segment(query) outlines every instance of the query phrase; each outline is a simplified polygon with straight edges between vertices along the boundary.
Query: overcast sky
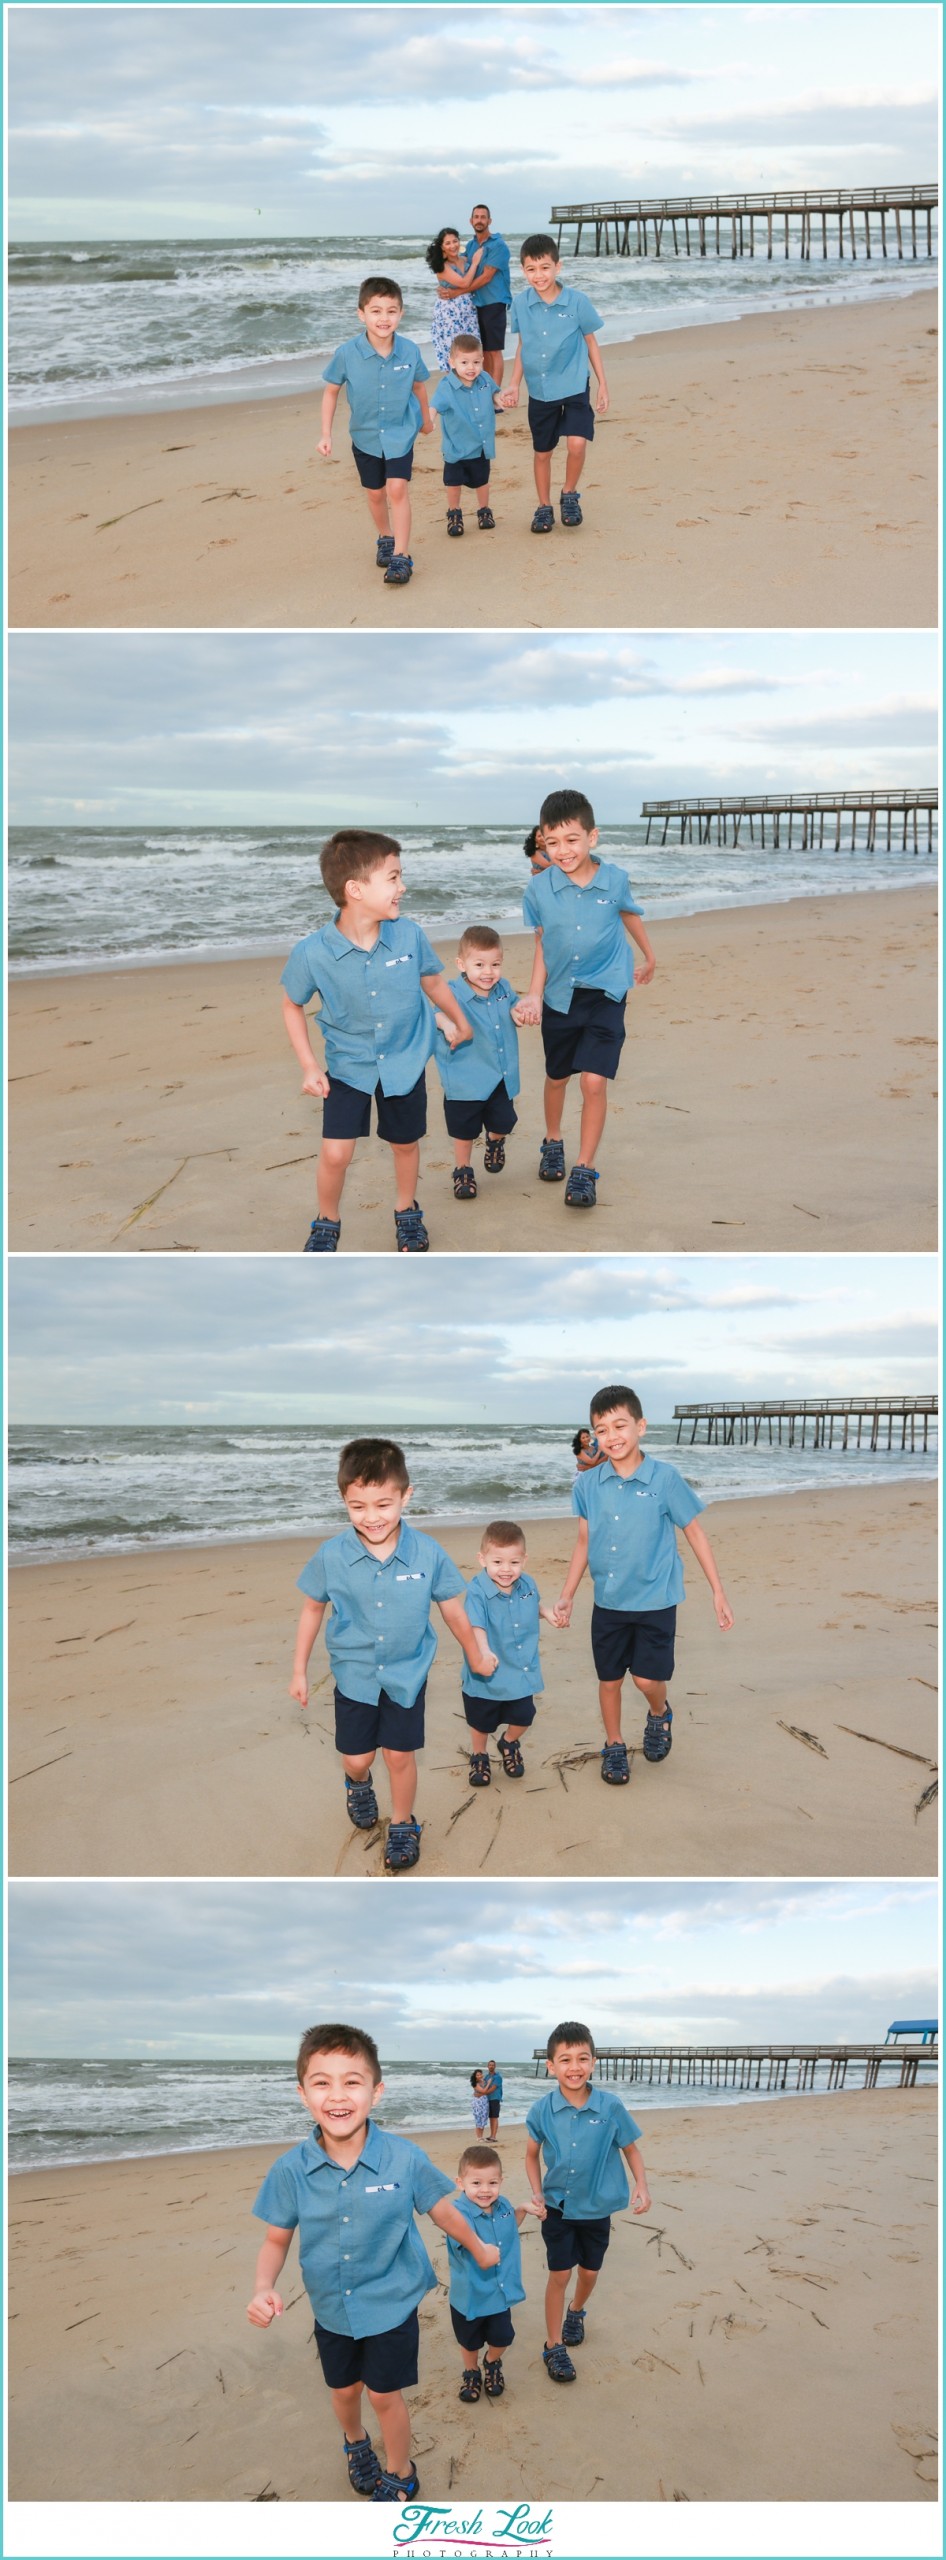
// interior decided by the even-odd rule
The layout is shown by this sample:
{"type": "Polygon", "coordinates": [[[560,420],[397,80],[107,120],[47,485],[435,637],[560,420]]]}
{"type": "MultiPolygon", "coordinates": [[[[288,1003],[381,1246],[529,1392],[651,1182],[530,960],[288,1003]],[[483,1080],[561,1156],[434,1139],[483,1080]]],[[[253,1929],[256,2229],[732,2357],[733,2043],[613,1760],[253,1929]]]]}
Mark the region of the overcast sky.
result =
{"type": "Polygon", "coordinates": [[[396,634],[86,634],[14,633],[11,637],[11,816],[21,824],[293,824],[530,821],[545,790],[578,774],[603,819],[636,818],[643,800],[684,793],[892,785],[936,779],[936,644],[933,632],[754,633],[505,635],[419,634],[406,650],[396,634]]]}
{"type": "Polygon", "coordinates": [[[293,2057],[303,2027],[320,2017],[348,2017],[376,2036],[383,2059],[454,2057],[471,2045],[505,2058],[528,2057],[560,2016],[583,2017],[599,2044],[638,2040],[882,2039],[893,2016],[936,2013],[937,1902],[935,1885],[915,1882],[581,1884],[512,1882],[478,1892],[474,1927],[467,1896],[454,1885],[423,1881],[397,1897],[384,1882],[13,1883],[10,1896],[11,2051],[17,2055],[293,2057]]]}
{"type": "Polygon", "coordinates": [[[773,1256],[468,1257],[401,1262],[396,1293],[383,1261],[360,1256],[314,1268],[300,1258],[13,1258],[10,1268],[11,1416],[16,1421],[337,1422],[345,1428],[428,1421],[570,1421],[599,1384],[621,1378],[637,1385],[651,1421],[669,1418],[674,1402],[728,1396],[927,1391],[936,1386],[937,1278],[933,1256],[773,1256]]]}
{"type": "Polygon", "coordinates": [[[10,11],[12,231],[16,238],[411,232],[464,216],[474,198],[486,196],[501,226],[519,229],[547,219],[552,201],[619,194],[932,179],[937,167],[935,99],[940,13],[934,6],[566,7],[443,7],[15,7],[10,11]]]}

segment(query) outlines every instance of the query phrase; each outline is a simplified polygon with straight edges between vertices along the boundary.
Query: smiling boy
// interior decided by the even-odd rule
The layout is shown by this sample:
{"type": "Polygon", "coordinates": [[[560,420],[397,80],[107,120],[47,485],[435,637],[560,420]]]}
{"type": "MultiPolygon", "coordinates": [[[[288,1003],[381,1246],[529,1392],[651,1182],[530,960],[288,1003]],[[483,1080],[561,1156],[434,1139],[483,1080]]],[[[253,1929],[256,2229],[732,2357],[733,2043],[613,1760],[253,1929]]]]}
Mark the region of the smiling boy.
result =
{"type": "Polygon", "coordinates": [[[495,525],[490,502],[491,463],[496,447],[494,403],[489,378],[485,372],[482,346],[477,338],[460,332],[451,343],[448,369],[430,404],[441,420],[444,486],[447,505],[447,534],[454,539],[463,535],[462,492],[464,485],[476,494],[478,529],[493,530],[495,525]]]}
{"type": "Polygon", "coordinates": [[[532,436],[537,505],[530,528],[534,534],[550,533],[555,523],[551,502],[551,454],[564,434],[566,441],[566,466],[560,502],[561,522],[574,529],[584,521],[577,491],[588,447],[595,434],[595,416],[590,397],[590,367],[598,384],[597,414],[603,416],[610,404],[601,351],[595,334],[602,317],[585,294],[561,283],[559,252],[550,236],[535,234],[524,241],[520,256],[527,289],[512,302],[511,328],[519,341],[510,385],[502,396],[504,407],[517,407],[523,375],[527,383],[529,424],[532,436]]]}
{"type": "Polygon", "coordinates": [[[564,1203],[577,1208],[594,1208],[599,1178],[595,1160],[606,1122],[609,1084],[616,1075],[625,1037],[625,1013],[628,990],[651,982],[657,962],[624,868],[596,857],[598,835],[591,803],[583,792],[567,787],[548,794],[539,813],[547,868],[530,879],[523,900],[524,919],[535,932],[535,953],[529,989],[520,1004],[520,1021],[541,1021],[546,1070],[544,1097],[545,1135],[540,1151],[539,1180],[556,1183],[566,1178],[562,1122],[569,1078],[578,1075],[582,1101],[578,1159],[567,1178],[564,1203]],[[639,948],[645,965],[636,974],[629,943],[639,948]]]}
{"type": "Polygon", "coordinates": [[[625,2160],[635,2181],[631,2208],[636,2216],[647,2212],[652,2204],[638,2142],[641,2130],[614,2091],[593,2083],[595,2044],[588,2028],[579,2021],[564,2021],[547,2038],[547,2073],[556,2085],[536,2102],[527,2115],[526,2175],[541,2214],[547,2261],[545,2368],[553,2382],[569,2382],[577,2377],[567,2347],[584,2343],[585,2306],[594,2289],[611,2237],[611,2216],[630,2201],[625,2160]],[[578,2272],[573,2300],[566,2314],[565,2303],[570,2275],[577,2264],[578,2272]]]}
{"type": "Polygon", "coordinates": [[[510,2308],[524,2298],[519,2232],[526,2213],[541,2213],[534,2195],[526,2205],[513,2207],[502,2194],[503,2168],[499,2153],[489,2144],[472,2144],[465,2149],[458,2164],[457,2185],[461,2191],[455,2207],[481,2242],[498,2247],[498,2262],[483,2270],[468,2248],[448,2236],[447,2251],[450,2269],[449,2295],[452,2327],[462,2354],[463,2372],[458,2398],[466,2404],[478,2403],[484,2386],[487,2399],[496,2399],[504,2393],[503,2353],[516,2337],[510,2308]],[[481,2374],[478,2355],[485,2346],[486,2352],[481,2374]]]}
{"type": "Polygon", "coordinates": [[[544,1689],[539,1652],[540,1620],[557,1627],[561,1622],[556,1609],[542,1605],[536,1583],[526,1570],[526,1540],[519,1524],[496,1519],[483,1531],[477,1573],[466,1590],[467,1616],[493,1655],[495,1667],[489,1676],[468,1671],[461,1697],[472,1744],[468,1783],[477,1790],[492,1783],[488,1739],[494,1734],[505,1775],[516,1780],[525,1774],[520,1740],[536,1718],[535,1696],[544,1689]]]}
{"type": "Polygon", "coordinates": [[[410,487],[415,437],[433,432],[427,392],[428,369],[415,343],[398,332],[404,304],[399,286],[390,278],[374,274],[362,282],[357,305],[363,329],[336,349],[325,368],[319,454],[331,459],[334,416],[342,384],[347,389],[353,457],[377,534],[376,559],[387,585],[405,585],[412,575],[410,487]]]}
{"type": "Polygon", "coordinates": [[[503,973],[503,944],[497,931],[491,926],[471,925],[464,930],[457,949],[458,975],[447,983],[472,1037],[460,1046],[437,1031],[435,1058],[444,1091],[444,1118],[454,1146],[453,1191],[457,1201],[475,1200],[478,1188],[471,1164],[473,1144],[485,1131],[484,1172],[497,1175],[505,1167],[505,1142],[518,1123],[514,1102],[520,1086],[518,1039],[515,1026],[524,1018],[517,992],[503,973]]]}

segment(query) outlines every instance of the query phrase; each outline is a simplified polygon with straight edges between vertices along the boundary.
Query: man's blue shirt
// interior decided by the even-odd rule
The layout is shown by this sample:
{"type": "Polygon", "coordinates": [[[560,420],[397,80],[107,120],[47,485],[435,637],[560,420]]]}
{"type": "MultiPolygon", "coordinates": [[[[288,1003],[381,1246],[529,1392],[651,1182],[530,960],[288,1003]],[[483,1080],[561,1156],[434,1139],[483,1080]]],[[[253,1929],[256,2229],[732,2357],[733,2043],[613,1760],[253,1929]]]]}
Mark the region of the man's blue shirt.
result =
{"type": "Polygon", "coordinates": [[[424,2212],[453,2193],[454,2181],[440,2172],[418,2146],[386,2132],[369,2117],[363,2150],[354,2166],[343,2168],[328,2156],[314,2132],[273,2164],[254,2203],[253,2214],[272,2228],[298,2229],[302,2277],[316,2319],[326,2329],[359,2339],[397,2327],[436,2284],[437,2277],[414,2221],[415,2212],[424,2212]]]}
{"type": "MultiPolygon", "coordinates": [[[[496,268],[496,274],[484,284],[477,286],[475,280],[469,289],[477,306],[492,303],[510,304],[512,297],[510,262],[510,252],[507,243],[502,235],[490,233],[485,244],[485,255],[481,263],[496,268]]],[[[480,244],[472,234],[466,243],[466,255],[469,260],[480,244]]]]}
{"type": "Polygon", "coordinates": [[[588,382],[590,361],[586,339],[601,326],[601,315],[585,293],[564,285],[555,299],[548,303],[529,285],[512,300],[510,332],[520,337],[524,375],[530,397],[546,401],[557,401],[584,393],[588,382]]]}
{"type": "Polygon", "coordinates": [[[365,328],[336,348],[321,376],[327,384],[346,387],[349,406],[349,431],[353,443],[362,451],[377,457],[401,458],[411,449],[422,424],[422,413],[413,389],[414,382],[427,380],[429,371],[415,342],[396,332],[389,355],[383,357],[370,344],[365,328]]]}
{"type": "Polygon", "coordinates": [[[581,888],[556,865],[530,878],[522,901],[525,923],[541,930],[543,956],[547,973],[543,1002],[552,1010],[567,1014],[576,987],[596,987],[618,1002],[635,983],[632,951],[621,919],[623,914],[640,914],[626,871],[617,864],[597,860],[593,879],[581,888]]]}
{"type": "Polygon", "coordinates": [[[369,952],[341,932],[334,921],[319,928],[293,946],[280,980],[293,1003],[304,1007],[317,992],[321,1000],[319,1021],[324,1040],[326,1072],[362,1092],[372,1093],[379,1082],[385,1095],[406,1093],[416,1083],[435,1047],[435,1012],[423,990],[420,979],[440,972],[441,962],[420,925],[401,918],[382,921],[375,944],[369,952]]]}
{"type": "Polygon", "coordinates": [[[455,2208],[485,2245],[501,2248],[500,2262],[485,2269],[479,2266],[468,2249],[447,2234],[447,2250],[450,2270],[449,2303],[462,2317],[472,2320],[493,2316],[526,2297],[522,2276],[519,2229],[514,2208],[504,2196],[498,2196],[491,2211],[485,2211],[462,2192],[452,2197],[455,2208]]]}
{"type": "Polygon", "coordinates": [[[559,2207],[568,2218],[583,2220],[602,2218],[624,2208],[630,2192],[621,2149],[639,2139],[640,2129],[615,2092],[593,2083],[584,2106],[574,2107],[556,2084],[551,2085],[530,2110],[526,2120],[527,2133],[541,2148],[544,2156],[542,2190],[546,2201],[559,2207]]]}
{"type": "Polygon", "coordinates": [[[460,974],[448,983],[471,1026],[473,1038],[452,1049],[439,1028],[435,1040],[435,1059],[445,1093],[450,1100],[485,1100],[502,1080],[511,1099],[519,1093],[520,1084],[518,1034],[510,1010],[520,999],[509,981],[502,977],[488,995],[478,994],[460,974]]]}
{"type": "Polygon", "coordinates": [[[462,1666],[462,1691],[477,1698],[499,1702],[511,1701],[541,1692],[544,1688],[539,1655],[539,1590],[531,1576],[523,1571],[508,1593],[502,1592],[485,1570],[481,1568],[466,1589],[465,1605],[470,1622],[484,1631],[488,1648],[499,1656],[497,1669],[488,1679],[472,1673],[466,1661],[462,1666]]]}
{"type": "Polygon", "coordinates": [[[441,419],[443,461],[447,463],[484,456],[493,459],[496,449],[495,409],[493,405],[495,386],[490,378],[483,372],[469,385],[465,385],[451,369],[431,397],[431,407],[441,419]]]}
{"type": "Polygon", "coordinates": [[[678,1605],[685,1597],[683,1566],[677,1548],[675,1527],[686,1527],[705,1507],[675,1467],[644,1454],[638,1467],[627,1477],[619,1475],[608,1459],[577,1478],[572,1491],[572,1510],[589,1525],[589,1563],[597,1605],[618,1611],[647,1612],[678,1605]]]}
{"type": "Polygon", "coordinates": [[[332,1671],[343,1697],[376,1705],[383,1688],[395,1704],[407,1708],[414,1703],[436,1655],[437,1641],[430,1619],[432,1603],[465,1595],[463,1576],[437,1541],[401,1520],[396,1550],[382,1562],[352,1527],[325,1541],[303,1569],[296,1586],[314,1601],[332,1604],[325,1637],[332,1671]]]}

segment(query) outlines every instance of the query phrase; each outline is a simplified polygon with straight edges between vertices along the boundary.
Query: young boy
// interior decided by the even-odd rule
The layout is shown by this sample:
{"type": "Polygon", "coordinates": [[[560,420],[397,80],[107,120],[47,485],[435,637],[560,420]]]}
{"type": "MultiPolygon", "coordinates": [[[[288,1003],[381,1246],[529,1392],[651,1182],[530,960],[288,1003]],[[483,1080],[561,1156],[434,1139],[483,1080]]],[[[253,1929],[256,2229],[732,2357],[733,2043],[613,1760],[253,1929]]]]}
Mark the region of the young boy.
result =
{"type": "Polygon", "coordinates": [[[548,869],[528,883],[523,902],[524,919],[535,930],[535,956],[529,990],[521,1003],[520,1019],[541,1022],[545,1061],[545,1135],[540,1151],[539,1180],[558,1183],[567,1177],[561,1124],[569,1078],[578,1074],[582,1099],[578,1160],[567,1178],[565,1205],[594,1208],[598,1178],[595,1160],[607,1117],[607,1084],[615,1078],[624,1041],[627,992],[636,982],[628,941],[636,943],[645,961],[636,983],[646,986],[654,976],[655,958],[624,868],[594,857],[598,836],[590,800],[579,790],[565,789],[548,794],[540,813],[548,869]]]}
{"type": "Polygon", "coordinates": [[[499,2398],[506,2388],[501,2354],[515,2339],[510,2306],[524,2299],[519,2231],[527,2212],[539,2213],[535,2197],[515,2209],[502,2194],[503,2169],[499,2153],[487,2143],[474,2143],[463,2151],[458,2165],[456,2210],[484,2246],[492,2242],[499,2252],[498,2262],[483,2270],[467,2247],[448,2235],[450,2319],[462,2354],[463,2372],[458,2398],[466,2404],[478,2403],[484,2386],[487,2399],[499,2398]],[[481,2376],[478,2353],[485,2345],[486,2353],[481,2376]]]}
{"type": "Polygon", "coordinates": [[[495,522],[490,503],[490,465],[495,453],[495,416],[492,387],[484,368],[482,342],[470,333],[455,336],[449,351],[449,370],[433,395],[431,406],[441,419],[444,488],[447,499],[447,535],[455,538],[463,535],[462,490],[464,486],[477,492],[477,522],[480,530],[494,529],[495,522]]]}
{"type": "Polygon", "coordinates": [[[443,1086],[446,1128],[454,1143],[453,1189],[456,1200],[475,1200],[478,1189],[471,1164],[473,1142],[485,1131],[484,1172],[499,1173],[505,1165],[505,1141],[518,1122],[513,1100],[519,1091],[519,1052],[515,1025],[521,1018],[519,996],[503,974],[503,948],[500,936],[492,926],[467,926],[458,945],[458,976],[447,983],[472,1037],[459,1048],[438,1030],[434,1055],[443,1086]]]}
{"type": "Polygon", "coordinates": [[[463,1652],[471,1672],[485,1677],[498,1663],[466,1615],[463,1576],[437,1541],[411,1528],[402,1515],[413,1493],[403,1451],[389,1439],[361,1438],[348,1442],[341,1454],[337,1481],[351,1524],[346,1531],[325,1541],[304,1568],[297,1586],[306,1595],[298,1626],[289,1694],[305,1709],[308,1702],[307,1664],[327,1607],[332,1608],[326,1642],[335,1683],[336,1749],[343,1758],[348,1816],[357,1829],[371,1829],[378,1820],[378,1805],[369,1775],[379,1747],[389,1772],[392,1812],[384,1856],[385,1871],[396,1873],[418,1864],[421,1834],[413,1812],[417,1786],[416,1751],[423,1747],[426,1681],[438,1647],[430,1619],[434,1602],[463,1652]]]}
{"type": "Polygon", "coordinates": [[[534,453],[534,477],[538,503],[530,525],[533,534],[548,534],[555,525],[551,502],[551,453],[565,434],[567,457],[560,507],[561,522],[566,527],[579,527],[584,520],[577,492],[588,444],[594,439],[595,421],[590,396],[590,364],[598,383],[597,412],[604,416],[610,401],[596,332],[602,317],[586,295],[560,282],[558,249],[550,237],[536,233],[524,241],[520,256],[527,287],[512,302],[511,329],[519,340],[510,386],[502,396],[504,407],[517,407],[524,374],[528,392],[528,414],[534,453]]]}
{"type": "Polygon", "coordinates": [[[369,1135],[372,1093],[376,1102],[378,1135],[391,1146],[395,1175],[395,1233],[398,1252],[427,1252],[429,1239],[416,1197],[420,1139],[426,1132],[426,1061],[432,1055],[438,1026],[446,1046],[473,1037],[422,927],[398,917],[403,888],[398,842],[373,830],[341,829],[328,840],[319,859],[324,883],[337,909],[335,920],[297,942],[282,973],[284,1022],[303,1073],[302,1092],[323,1098],[323,1141],[317,1164],[317,1213],[303,1251],[334,1254],[339,1245],[341,1195],[358,1138],[369,1135]],[[312,1051],[304,1007],[318,992],[326,1063],[320,1068],[312,1051]]]}
{"type": "Polygon", "coordinates": [[[521,1527],[509,1521],[496,1520],[484,1530],[477,1573],[465,1591],[467,1615],[472,1627],[480,1631],[498,1665],[490,1676],[468,1672],[461,1694],[472,1746],[468,1783],[477,1789],[491,1785],[488,1737],[495,1733],[504,1771],[513,1780],[525,1774],[520,1740],[535,1718],[535,1693],[544,1690],[539,1654],[539,1622],[560,1626],[559,1612],[541,1604],[537,1585],[526,1571],[526,1541],[521,1527]]]}
{"type": "Polygon", "coordinates": [[[617,1385],[601,1389],[591,1401],[590,1415],[602,1462],[575,1480],[571,1507],[579,1516],[578,1536],[556,1613],[559,1625],[569,1624],[574,1595],[589,1563],[593,1580],[592,1647],[606,1740],[602,1753],[601,1777],[611,1785],[627,1785],[630,1774],[626,1746],[621,1735],[622,1684],[628,1671],[647,1705],[642,1751],[649,1762],[666,1759],[672,1744],[672,1714],[666,1694],[673,1671],[676,1610],[686,1593],[675,1533],[679,1526],[711,1586],[718,1626],[727,1632],[734,1622],[707,1536],[695,1523],[703,1505],[676,1468],[644,1454],[646,1424],[639,1396],[629,1387],[617,1385]]]}
{"type": "Polygon", "coordinates": [[[419,2486],[411,2455],[410,2416],[402,2395],[418,2382],[418,2304],[438,2282],[414,2218],[424,2212],[485,2274],[501,2262],[501,2250],[448,2201],[454,2185],[415,2144],[381,2130],[370,2112],[384,2094],[378,2051],[371,2036],[346,2024],[313,2026],[302,2038],[297,2061],[298,2094],[316,2129],[273,2164],[255,2200],[254,2215],[267,2225],[247,2315],[253,2325],[266,2329],[285,2307],[275,2286],[296,2228],[299,2232],[301,2274],[313,2310],[318,2355],[339,2424],[352,2488],[377,2502],[398,2502],[418,2496],[419,2486]],[[383,2470],[361,2419],[364,2388],[380,2422],[385,2464],[383,2470]]]}
{"type": "Polygon", "coordinates": [[[547,2073],[556,2085],[539,2099],[527,2114],[526,2172],[536,2205],[542,2213],[547,2263],[545,2368],[553,2381],[568,2382],[577,2377],[567,2347],[584,2343],[585,2305],[593,2292],[609,2241],[611,2215],[629,2203],[625,2159],[635,2179],[631,2210],[638,2215],[649,2211],[651,2200],[638,2144],[640,2129],[614,2090],[593,2084],[595,2044],[586,2025],[566,2020],[552,2031],[547,2044],[547,2073]],[[570,2275],[577,2263],[578,2275],[572,2302],[566,2314],[565,2301],[570,2275]]]}
{"type": "Polygon", "coordinates": [[[404,304],[399,286],[390,278],[374,274],[363,281],[357,302],[362,329],[336,349],[324,371],[319,454],[331,458],[333,422],[341,385],[347,386],[349,425],[355,463],[378,536],[376,558],[387,585],[405,585],[412,575],[410,484],[416,435],[433,433],[427,390],[428,370],[415,343],[398,332],[404,304]]]}

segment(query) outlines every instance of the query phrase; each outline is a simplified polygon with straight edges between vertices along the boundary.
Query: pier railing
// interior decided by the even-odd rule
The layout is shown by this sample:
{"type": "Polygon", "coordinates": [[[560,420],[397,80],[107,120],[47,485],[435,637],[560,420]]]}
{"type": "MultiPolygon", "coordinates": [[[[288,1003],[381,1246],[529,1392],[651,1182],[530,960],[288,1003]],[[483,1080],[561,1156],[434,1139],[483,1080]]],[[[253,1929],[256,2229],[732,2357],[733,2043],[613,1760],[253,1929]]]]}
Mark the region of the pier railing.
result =
{"type": "Polygon", "coordinates": [[[921,831],[928,851],[932,851],[938,808],[938,786],[928,785],[882,789],[870,788],[669,798],[643,802],[641,814],[647,822],[647,844],[656,829],[655,841],[666,846],[673,828],[675,842],[737,844],[744,826],[750,843],[792,848],[796,835],[802,851],[824,848],[826,823],[830,848],[833,818],[834,851],[841,849],[843,821],[850,820],[850,848],[854,850],[860,833],[866,851],[875,851],[882,840],[887,851],[895,844],[919,852],[921,831]]]}
{"type": "Polygon", "coordinates": [[[925,231],[925,256],[933,257],[933,215],[939,203],[937,182],[889,183],[879,187],[796,189],[673,197],[623,198],[551,207],[560,252],[565,231],[575,227],[574,254],[578,256],[586,230],[592,237],[585,254],[647,257],[663,255],[755,257],[756,245],[769,261],[777,254],[809,260],[814,255],[858,258],[858,232],[863,258],[921,256],[925,231]]]}
{"type": "Polygon", "coordinates": [[[789,1447],[810,1445],[813,1449],[834,1447],[836,1426],[840,1449],[864,1444],[873,1452],[881,1447],[928,1451],[930,1434],[938,1434],[938,1396],[934,1393],[909,1396],[849,1397],[679,1404],[673,1408],[679,1446],[686,1422],[690,1424],[689,1446],[704,1438],[706,1445],[756,1445],[765,1433],[768,1445],[783,1445],[783,1435],[789,1447]]]}
{"type": "MultiPolygon", "coordinates": [[[[828,2090],[843,2087],[860,2072],[863,2088],[876,2088],[883,2071],[890,2086],[915,2087],[921,2072],[938,2073],[938,2040],[925,2044],[893,2046],[883,2043],[808,2043],[693,2046],[652,2044],[599,2050],[595,2061],[598,2080],[652,2085],[716,2087],[773,2091],[814,2088],[818,2071],[825,2073],[828,2090]]],[[[534,2049],[535,2075],[538,2079],[546,2062],[545,2048],[534,2049]]]]}

